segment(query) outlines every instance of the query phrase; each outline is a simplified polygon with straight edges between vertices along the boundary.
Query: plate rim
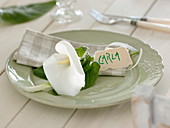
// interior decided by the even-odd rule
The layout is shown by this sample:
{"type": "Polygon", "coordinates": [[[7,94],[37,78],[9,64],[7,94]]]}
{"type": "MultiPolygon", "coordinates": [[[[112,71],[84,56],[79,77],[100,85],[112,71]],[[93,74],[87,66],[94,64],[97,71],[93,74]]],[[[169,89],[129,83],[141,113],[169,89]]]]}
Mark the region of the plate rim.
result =
{"type": "MultiPolygon", "coordinates": [[[[131,98],[131,96],[130,96],[127,98],[121,101],[118,101],[116,102],[99,105],[97,104],[98,105],[86,106],[78,106],[74,105],[72,106],[62,105],[58,105],[50,104],[50,101],[48,104],[42,101],[46,101],[43,99],[40,101],[42,102],[38,101],[35,97],[35,99],[29,96],[28,96],[22,92],[23,91],[23,90],[15,85],[15,83],[11,80],[8,70],[8,66],[10,59],[13,55],[16,50],[15,51],[11,53],[6,62],[5,67],[5,71],[8,77],[8,78],[13,85],[14,88],[20,93],[26,97],[32,99],[32,100],[43,104],[52,106],[56,107],[67,108],[78,109],[76,108],[81,109],[86,109],[97,108],[113,106],[115,105],[129,101],[131,98]],[[21,90],[22,90],[21,92],[20,90],[21,90]]],[[[49,35],[60,33],[70,32],[87,31],[100,32],[104,32],[120,35],[128,37],[130,37],[141,42],[145,45],[149,46],[149,48],[151,48],[157,55],[158,56],[160,57],[162,66],[161,70],[161,74],[159,78],[154,85],[148,85],[151,86],[156,86],[157,84],[161,79],[164,73],[164,65],[163,60],[160,54],[148,44],[143,41],[143,40],[127,35],[123,34],[110,31],[103,30],[91,29],[77,29],[73,30],[69,30],[56,32],[54,34],[54,32],[49,35]]],[[[126,95],[131,94],[133,93],[129,93],[126,95]]],[[[46,92],[42,92],[40,93],[44,93],[46,92]]]]}

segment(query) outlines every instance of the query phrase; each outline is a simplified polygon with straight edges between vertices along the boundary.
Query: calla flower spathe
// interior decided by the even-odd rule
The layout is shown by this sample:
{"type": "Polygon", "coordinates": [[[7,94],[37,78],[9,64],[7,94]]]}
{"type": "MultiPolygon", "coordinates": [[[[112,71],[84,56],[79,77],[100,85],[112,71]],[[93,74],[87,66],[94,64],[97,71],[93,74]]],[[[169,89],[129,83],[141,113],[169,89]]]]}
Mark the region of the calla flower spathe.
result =
{"type": "Polygon", "coordinates": [[[43,64],[44,71],[46,75],[47,78],[54,89],[57,93],[63,95],[74,96],[78,94],[80,92],[81,88],[85,86],[85,74],[84,72],[78,56],[74,48],[69,42],[65,41],[61,41],[57,43],[55,48],[58,53],[53,54],[53,55],[46,60],[43,64]]]}

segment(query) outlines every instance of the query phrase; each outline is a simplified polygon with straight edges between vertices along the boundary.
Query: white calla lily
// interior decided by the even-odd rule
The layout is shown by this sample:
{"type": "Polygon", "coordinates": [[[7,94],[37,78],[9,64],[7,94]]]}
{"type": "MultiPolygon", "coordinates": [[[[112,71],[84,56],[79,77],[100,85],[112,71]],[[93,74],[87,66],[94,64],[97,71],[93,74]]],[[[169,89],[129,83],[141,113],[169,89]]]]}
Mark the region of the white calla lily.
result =
{"type": "Polygon", "coordinates": [[[65,41],[61,41],[57,43],[55,48],[58,53],[53,54],[53,55],[46,60],[43,64],[44,71],[47,77],[47,78],[54,89],[58,94],[65,95],[74,96],[78,94],[80,92],[81,88],[85,86],[85,74],[84,72],[78,56],[74,48],[69,42],[65,41]]]}

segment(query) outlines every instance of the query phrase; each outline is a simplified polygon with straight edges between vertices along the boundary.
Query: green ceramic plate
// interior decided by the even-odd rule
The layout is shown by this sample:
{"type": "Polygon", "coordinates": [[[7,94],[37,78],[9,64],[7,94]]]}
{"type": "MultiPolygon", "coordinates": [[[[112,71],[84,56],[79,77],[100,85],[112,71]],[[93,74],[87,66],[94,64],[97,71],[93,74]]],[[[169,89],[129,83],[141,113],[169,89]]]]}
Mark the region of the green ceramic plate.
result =
{"type": "MultiPolygon", "coordinates": [[[[67,39],[85,43],[104,44],[108,44],[115,41],[118,41],[126,43],[138,49],[143,48],[143,55],[141,60],[139,64],[136,68],[132,70],[127,72],[125,77],[101,76],[98,79],[94,87],[81,91],[78,95],[74,97],[64,96],[55,96],[43,91],[42,92],[30,93],[23,91],[21,87],[24,86],[34,86],[41,83],[46,82],[36,77],[32,73],[32,68],[18,64],[13,61],[13,53],[9,58],[6,65],[6,71],[10,80],[15,88],[22,94],[31,99],[41,103],[58,107],[71,108],[95,108],[109,106],[118,104],[125,101],[130,100],[133,91],[136,86],[140,86],[145,85],[152,86],[156,85],[158,81],[159,81],[163,74],[163,69],[164,67],[162,63],[162,59],[158,53],[154,50],[147,44],[143,43],[142,41],[137,39],[130,36],[105,31],[91,30],[75,30],[71,31],[68,31],[56,33],[52,34],[52,35],[67,39]]],[[[134,60],[137,58],[133,58],[134,60]]]]}

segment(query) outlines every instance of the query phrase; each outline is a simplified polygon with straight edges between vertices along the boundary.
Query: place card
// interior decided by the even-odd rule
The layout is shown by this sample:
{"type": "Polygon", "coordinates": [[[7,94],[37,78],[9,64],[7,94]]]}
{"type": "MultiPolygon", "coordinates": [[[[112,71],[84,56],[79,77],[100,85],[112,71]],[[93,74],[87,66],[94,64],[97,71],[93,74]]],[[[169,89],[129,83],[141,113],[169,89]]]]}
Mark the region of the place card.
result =
{"type": "Polygon", "coordinates": [[[126,48],[122,47],[118,47],[116,48],[107,48],[103,51],[99,51],[95,52],[94,59],[95,61],[99,63],[101,67],[100,69],[101,71],[105,71],[110,68],[111,69],[120,69],[125,68],[132,64],[133,64],[133,63],[129,54],[128,50],[126,48]]]}

